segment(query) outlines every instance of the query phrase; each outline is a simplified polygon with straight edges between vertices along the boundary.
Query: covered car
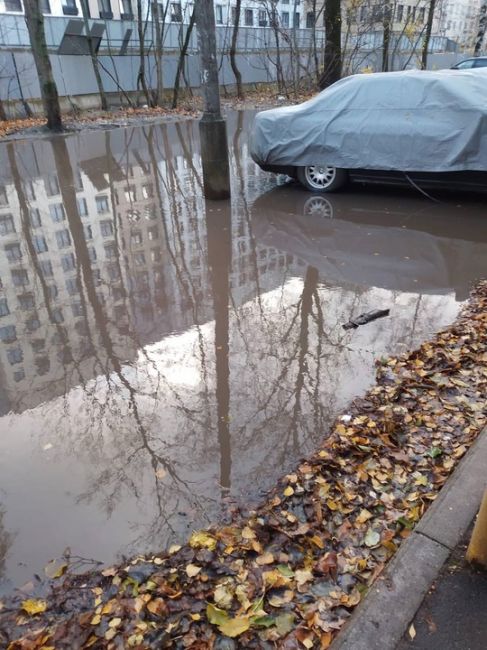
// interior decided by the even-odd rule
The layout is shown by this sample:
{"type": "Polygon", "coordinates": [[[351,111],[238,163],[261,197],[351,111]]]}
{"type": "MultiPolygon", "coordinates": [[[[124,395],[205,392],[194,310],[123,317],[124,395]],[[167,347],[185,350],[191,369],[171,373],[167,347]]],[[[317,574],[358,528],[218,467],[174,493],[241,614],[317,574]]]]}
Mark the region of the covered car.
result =
{"type": "Polygon", "coordinates": [[[430,173],[435,180],[442,174],[450,174],[448,182],[475,178],[480,187],[487,184],[487,69],[472,70],[412,71],[353,75],[334,84],[310,100],[298,105],[282,107],[261,112],[256,115],[250,138],[251,156],[264,170],[296,176],[309,190],[332,191],[342,186],[350,176],[364,177],[364,171],[377,178],[383,172],[406,175],[414,182],[412,175],[419,173],[425,183],[430,173]]]}

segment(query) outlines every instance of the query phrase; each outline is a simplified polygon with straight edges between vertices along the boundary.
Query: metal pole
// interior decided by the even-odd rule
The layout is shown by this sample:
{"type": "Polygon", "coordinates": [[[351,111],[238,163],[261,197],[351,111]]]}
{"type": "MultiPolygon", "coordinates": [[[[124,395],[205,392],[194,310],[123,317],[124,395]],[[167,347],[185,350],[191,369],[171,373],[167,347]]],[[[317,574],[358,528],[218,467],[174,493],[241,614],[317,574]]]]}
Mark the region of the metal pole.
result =
{"type": "Polygon", "coordinates": [[[230,184],[227,137],[225,120],[221,116],[216,45],[216,33],[213,0],[196,0],[195,9],[199,50],[200,54],[201,84],[204,101],[204,113],[199,125],[201,144],[201,151],[203,170],[204,192],[206,198],[215,200],[226,199],[230,197],[230,184]]]}
{"type": "Polygon", "coordinates": [[[466,557],[467,561],[480,565],[487,568],[487,489],[484,494],[480,509],[477,518],[474,528],[469,546],[467,550],[466,557]]]}

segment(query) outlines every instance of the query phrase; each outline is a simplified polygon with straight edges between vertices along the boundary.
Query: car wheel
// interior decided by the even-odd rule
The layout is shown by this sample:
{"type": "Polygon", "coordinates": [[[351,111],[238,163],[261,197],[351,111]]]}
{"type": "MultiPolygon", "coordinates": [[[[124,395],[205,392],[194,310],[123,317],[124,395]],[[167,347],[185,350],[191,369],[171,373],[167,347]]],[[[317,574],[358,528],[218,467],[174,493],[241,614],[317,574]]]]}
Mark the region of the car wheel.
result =
{"type": "Polygon", "coordinates": [[[345,185],[347,181],[348,175],[346,170],[332,166],[322,165],[311,165],[313,166],[297,167],[297,177],[300,183],[308,190],[316,192],[332,192],[336,191],[345,185]]]}

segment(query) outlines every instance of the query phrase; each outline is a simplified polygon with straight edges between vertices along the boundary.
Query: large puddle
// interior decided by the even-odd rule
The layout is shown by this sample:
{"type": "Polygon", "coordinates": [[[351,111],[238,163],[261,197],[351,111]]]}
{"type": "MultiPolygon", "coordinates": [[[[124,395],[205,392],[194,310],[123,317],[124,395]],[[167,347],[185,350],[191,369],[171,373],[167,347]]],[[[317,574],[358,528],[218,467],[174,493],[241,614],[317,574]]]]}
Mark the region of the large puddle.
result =
{"type": "Polygon", "coordinates": [[[109,563],[126,555],[156,550],[183,539],[192,530],[224,516],[240,503],[257,502],[274,481],[320,442],[336,414],[373,382],[375,359],[405,351],[454,319],[472,284],[485,273],[487,254],[487,216],[480,200],[451,196],[436,204],[412,191],[356,190],[325,198],[313,196],[294,185],[277,188],[275,178],[258,170],[248,155],[247,132],[253,115],[240,112],[228,117],[234,192],[230,203],[204,203],[195,122],[114,130],[0,145],[0,591],[7,591],[26,580],[69,547],[72,554],[109,563]],[[390,316],[351,331],[341,327],[352,317],[375,308],[390,308],[390,316]]]}

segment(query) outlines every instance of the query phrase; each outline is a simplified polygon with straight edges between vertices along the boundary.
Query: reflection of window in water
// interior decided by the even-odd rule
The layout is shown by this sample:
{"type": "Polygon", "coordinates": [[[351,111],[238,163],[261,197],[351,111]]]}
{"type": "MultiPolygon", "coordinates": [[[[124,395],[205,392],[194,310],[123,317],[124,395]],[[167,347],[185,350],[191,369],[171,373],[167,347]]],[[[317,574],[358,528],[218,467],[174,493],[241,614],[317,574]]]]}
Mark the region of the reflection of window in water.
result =
{"type": "Polygon", "coordinates": [[[120,279],[120,273],[118,268],[116,265],[110,264],[107,269],[110,280],[115,281],[120,279]]]}
{"type": "Polygon", "coordinates": [[[30,218],[30,222],[31,228],[36,228],[41,226],[42,225],[40,213],[39,209],[35,208],[31,208],[29,214],[30,218]]]}
{"type": "Polygon", "coordinates": [[[32,201],[36,200],[35,190],[34,189],[34,185],[32,181],[28,181],[24,183],[24,189],[26,196],[28,200],[32,201]]]}
{"type": "Polygon", "coordinates": [[[56,309],[52,311],[52,316],[54,323],[58,324],[64,322],[64,318],[61,308],[56,309]]]}
{"type": "Polygon", "coordinates": [[[125,200],[130,203],[136,201],[136,191],[135,186],[129,186],[124,192],[125,196],[125,200]]]}
{"type": "Polygon", "coordinates": [[[45,339],[33,339],[31,342],[31,346],[33,350],[34,353],[38,353],[44,350],[45,346],[45,339]]]}
{"type": "Polygon", "coordinates": [[[158,239],[159,235],[157,226],[155,226],[150,228],[149,228],[147,232],[148,232],[148,236],[149,240],[154,241],[152,240],[158,239]]]}
{"type": "Polygon", "coordinates": [[[142,194],[145,199],[148,199],[153,197],[153,185],[151,184],[147,184],[142,187],[142,194]]]}
{"type": "Polygon", "coordinates": [[[11,273],[13,284],[16,286],[23,286],[29,284],[29,280],[27,271],[23,269],[19,269],[15,270],[12,270],[11,273]]]}
{"type": "Polygon", "coordinates": [[[72,303],[71,307],[73,316],[76,318],[78,317],[82,317],[84,314],[84,312],[82,304],[78,302],[74,303],[72,303]]]}
{"type": "Polygon", "coordinates": [[[51,277],[53,276],[53,273],[52,264],[50,260],[44,260],[39,262],[39,267],[42,274],[44,278],[51,277]]]}
{"type": "Polygon", "coordinates": [[[71,245],[71,240],[69,232],[69,230],[65,229],[64,230],[56,231],[55,235],[57,240],[58,248],[61,249],[68,247],[71,245]]]}
{"type": "Polygon", "coordinates": [[[0,327],[0,340],[5,343],[12,343],[17,339],[16,334],[16,329],[15,325],[8,325],[6,326],[0,327]]]}
{"type": "Polygon", "coordinates": [[[43,253],[48,251],[48,248],[47,243],[44,236],[40,235],[36,235],[32,237],[32,243],[35,251],[39,254],[43,253]]]}
{"type": "Polygon", "coordinates": [[[78,212],[80,217],[84,217],[88,215],[88,211],[86,199],[81,197],[77,197],[77,202],[78,212]]]}
{"type": "Polygon", "coordinates": [[[93,247],[89,247],[88,250],[88,255],[91,262],[94,263],[97,261],[97,256],[96,249],[93,247]]]}
{"type": "Polygon", "coordinates": [[[86,226],[84,226],[84,234],[85,240],[89,241],[89,240],[93,239],[92,228],[91,224],[86,226]]]}
{"type": "Polygon", "coordinates": [[[145,265],[146,261],[145,258],[145,254],[143,252],[139,252],[134,255],[135,263],[137,266],[141,266],[145,265]]]}
{"type": "Polygon", "coordinates": [[[56,299],[58,294],[58,290],[56,284],[51,284],[53,285],[49,285],[46,287],[49,299],[52,300],[56,299]]]}
{"type": "Polygon", "coordinates": [[[67,278],[65,282],[66,288],[69,295],[71,296],[75,295],[79,293],[79,288],[77,278],[67,278]]]}
{"type": "Polygon", "coordinates": [[[34,297],[32,293],[26,293],[18,296],[18,300],[19,304],[21,310],[30,310],[34,308],[35,306],[35,302],[34,297]]]}
{"type": "Polygon", "coordinates": [[[102,236],[105,237],[113,235],[113,224],[111,220],[107,220],[100,222],[100,228],[102,236]]]}
{"type": "Polygon", "coordinates": [[[12,243],[5,246],[5,251],[8,262],[19,261],[22,257],[22,253],[21,249],[20,244],[16,243],[12,243]]]}
{"type": "Polygon", "coordinates": [[[31,332],[35,331],[40,328],[41,325],[39,319],[36,317],[30,317],[26,322],[26,327],[29,332],[31,332]]]}
{"type": "Polygon", "coordinates": [[[57,223],[65,220],[65,215],[64,206],[60,203],[56,203],[49,206],[50,215],[53,222],[57,223]]]}
{"type": "Polygon", "coordinates": [[[142,244],[143,240],[142,233],[139,231],[133,231],[131,234],[131,243],[134,245],[138,245],[142,244]]]}
{"type": "Polygon", "coordinates": [[[50,367],[50,362],[48,358],[46,357],[39,357],[35,358],[35,363],[37,371],[37,374],[41,376],[45,374],[49,371],[50,367]]]}
{"type": "Polygon", "coordinates": [[[57,177],[55,174],[51,174],[44,180],[46,194],[49,196],[54,196],[60,193],[59,185],[57,177]]]}
{"type": "Polygon", "coordinates": [[[160,248],[155,248],[151,250],[151,256],[152,262],[157,262],[161,261],[162,257],[162,253],[160,248]]]}
{"type": "Polygon", "coordinates": [[[117,251],[116,246],[113,244],[106,244],[104,247],[106,259],[112,259],[116,257],[117,251]]]}
{"type": "Polygon", "coordinates": [[[97,209],[98,214],[104,214],[109,212],[109,205],[107,196],[103,195],[104,196],[98,196],[95,198],[97,209]]]}
{"type": "Polygon", "coordinates": [[[152,220],[156,219],[157,215],[155,206],[146,206],[144,209],[144,218],[147,220],[152,220]]]}
{"type": "Polygon", "coordinates": [[[7,349],[7,358],[10,364],[11,365],[15,365],[22,362],[23,360],[23,353],[21,348],[20,347],[17,347],[13,348],[7,349]]]}
{"type": "Polygon", "coordinates": [[[15,227],[12,215],[8,214],[9,215],[4,215],[0,216],[0,235],[4,235],[15,232],[15,227]]]}
{"type": "Polygon", "coordinates": [[[61,262],[62,268],[64,272],[68,272],[76,268],[76,259],[73,253],[69,253],[67,254],[62,256],[61,258],[61,262]]]}
{"type": "Polygon", "coordinates": [[[4,207],[8,205],[8,199],[7,195],[6,188],[4,185],[0,185],[0,206],[4,207]]]}
{"type": "Polygon", "coordinates": [[[23,369],[17,369],[13,374],[14,381],[17,382],[22,381],[25,377],[25,373],[23,369]]]}

